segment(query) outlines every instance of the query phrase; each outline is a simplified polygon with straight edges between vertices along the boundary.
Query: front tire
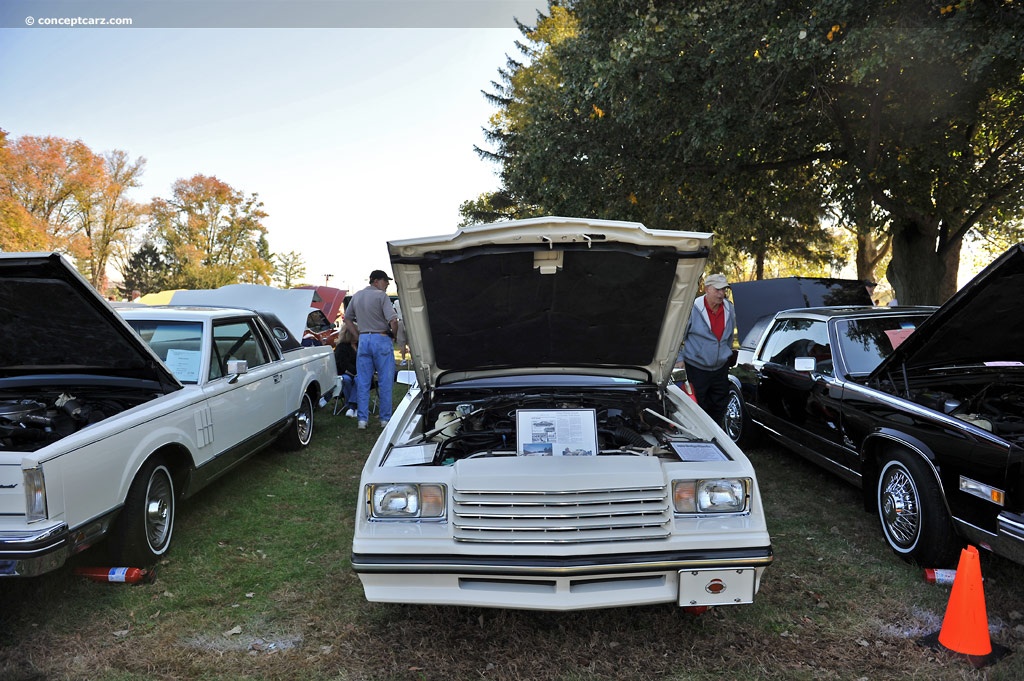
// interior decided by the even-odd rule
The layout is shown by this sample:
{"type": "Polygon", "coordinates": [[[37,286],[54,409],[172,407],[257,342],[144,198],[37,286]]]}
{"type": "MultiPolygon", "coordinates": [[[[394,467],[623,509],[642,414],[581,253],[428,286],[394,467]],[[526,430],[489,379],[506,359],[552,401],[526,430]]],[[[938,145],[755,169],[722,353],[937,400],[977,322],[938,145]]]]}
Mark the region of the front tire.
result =
{"type": "Polygon", "coordinates": [[[722,426],[724,431],[735,444],[742,446],[750,446],[757,443],[757,427],[750,419],[740,389],[734,384],[730,382],[729,395],[722,426]]]}
{"type": "Polygon", "coordinates": [[[282,434],[280,442],[284,449],[290,451],[296,451],[304,448],[310,444],[313,433],[313,401],[307,392],[303,396],[293,422],[286,432],[282,434]]]}
{"type": "Polygon", "coordinates": [[[144,464],[131,485],[111,540],[111,557],[117,564],[127,566],[148,566],[154,563],[168,551],[173,533],[176,505],[173,476],[162,456],[153,456],[144,464]]]}
{"type": "Polygon", "coordinates": [[[914,562],[924,567],[955,567],[963,544],[956,535],[938,483],[929,467],[918,457],[904,450],[890,453],[884,462],[878,479],[876,496],[877,510],[885,539],[893,551],[905,561],[914,562]]]}

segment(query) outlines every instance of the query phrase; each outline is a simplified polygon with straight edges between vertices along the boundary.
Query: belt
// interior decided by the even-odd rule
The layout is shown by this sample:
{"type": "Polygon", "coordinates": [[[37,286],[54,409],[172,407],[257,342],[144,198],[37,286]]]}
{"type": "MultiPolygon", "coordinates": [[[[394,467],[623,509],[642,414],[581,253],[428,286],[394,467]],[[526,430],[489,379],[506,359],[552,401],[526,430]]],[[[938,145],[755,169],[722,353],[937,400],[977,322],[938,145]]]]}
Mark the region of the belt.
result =
{"type": "Polygon", "coordinates": [[[368,331],[364,332],[360,332],[360,335],[365,335],[369,334],[378,335],[389,335],[389,333],[387,332],[381,332],[368,331]]]}

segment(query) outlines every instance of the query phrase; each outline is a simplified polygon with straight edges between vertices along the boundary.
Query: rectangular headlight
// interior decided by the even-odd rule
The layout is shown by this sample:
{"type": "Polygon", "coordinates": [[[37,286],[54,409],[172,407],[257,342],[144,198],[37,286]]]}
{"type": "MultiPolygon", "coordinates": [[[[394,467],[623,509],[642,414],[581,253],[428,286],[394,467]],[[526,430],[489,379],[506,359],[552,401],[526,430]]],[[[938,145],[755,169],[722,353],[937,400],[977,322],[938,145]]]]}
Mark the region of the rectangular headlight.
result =
{"type": "Polygon", "coordinates": [[[31,522],[45,519],[47,515],[45,484],[42,468],[32,468],[23,470],[24,487],[26,500],[26,521],[31,522]]]}
{"type": "Polygon", "coordinates": [[[747,511],[750,485],[750,478],[718,478],[702,480],[673,480],[673,506],[677,514],[738,513],[747,511]]]}
{"type": "Polygon", "coordinates": [[[446,514],[446,491],[444,485],[416,483],[390,483],[369,485],[366,490],[371,519],[435,519],[444,518],[446,514]]]}

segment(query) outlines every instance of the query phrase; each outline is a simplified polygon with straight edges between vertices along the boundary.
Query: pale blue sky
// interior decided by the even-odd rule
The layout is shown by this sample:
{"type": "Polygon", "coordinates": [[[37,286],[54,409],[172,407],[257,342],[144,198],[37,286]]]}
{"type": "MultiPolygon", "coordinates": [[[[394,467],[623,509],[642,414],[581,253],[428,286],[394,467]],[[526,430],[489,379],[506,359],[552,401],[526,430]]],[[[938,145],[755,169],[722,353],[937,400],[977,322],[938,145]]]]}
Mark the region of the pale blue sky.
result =
{"type": "Polygon", "coordinates": [[[509,16],[508,28],[164,29],[32,29],[0,27],[0,127],[12,135],[52,135],[81,140],[97,153],[119,148],[147,160],[139,201],[169,194],[172,182],[198,173],[215,176],[246,193],[257,192],[265,205],[271,248],[277,252],[299,251],[305,258],[309,281],[322,284],[326,273],[334,275],[330,285],[364,286],[370,269],[389,269],[386,240],[454,232],[460,202],[497,187],[496,167],[475,155],[473,145],[487,146],[481,130],[495,110],[483,96],[521,37],[509,16]]]}

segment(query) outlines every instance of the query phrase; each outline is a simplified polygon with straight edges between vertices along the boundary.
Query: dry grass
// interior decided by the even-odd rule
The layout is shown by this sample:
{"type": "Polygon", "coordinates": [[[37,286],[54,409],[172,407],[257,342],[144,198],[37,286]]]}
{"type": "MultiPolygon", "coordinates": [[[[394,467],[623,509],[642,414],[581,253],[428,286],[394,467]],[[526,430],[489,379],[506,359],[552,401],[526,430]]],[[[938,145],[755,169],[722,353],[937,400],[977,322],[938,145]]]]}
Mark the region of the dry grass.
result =
{"type": "MultiPolygon", "coordinates": [[[[694,618],[669,605],[576,613],[559,613],[367,604],[348,561],[359,471],[373,432],[358,432],[352,419],[319,412],[313,448],[297,456],[271,453],[255,458],[234,475],[188,502],[180,515],[173,550],[152,584],[133,586],[94,584],[73,576],[69,568],[37,580],[0,581],[0,680],[13,681],[184,679],[421,680],[460,681],[465,679],[577,681],[611,679],[1024,679],[1024,658],[1014,653],[980,672],[964,661],[919,645],[917,639],[940,628],[950,589],[924,583],[920,571],[897,560],[883,544],[873,518],[859,509],[856,491],[788,453],[768,447],[752,452],[762,484],[776,555],[754,606],[718,609],[694,618]]],[[[988,620],[994,641],[1015,650],[1024,640],[1024,567],[983,555],[988,620]]],[[[83,564],[99,559],[86,553],[75,560],[83,564]]]]}

